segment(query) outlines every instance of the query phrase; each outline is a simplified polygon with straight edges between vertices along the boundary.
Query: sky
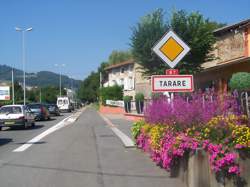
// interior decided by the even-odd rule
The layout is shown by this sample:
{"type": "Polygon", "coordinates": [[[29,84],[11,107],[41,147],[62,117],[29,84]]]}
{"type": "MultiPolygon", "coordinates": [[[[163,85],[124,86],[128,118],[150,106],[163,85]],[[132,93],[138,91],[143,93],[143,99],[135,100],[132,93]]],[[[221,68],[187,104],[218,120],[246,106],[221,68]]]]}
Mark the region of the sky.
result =
{"type": "Polygon", "coordinates": [[[250,18],[250,0],[188,0],[190,1],[182,0],[0,0],[0,64],[5,64],[17,68],[22,69],[22,46],[21,33],[14,30],[16,26],[25,29],[32,27],[33,31],[25,33],[26,59],[26,72],[37,72],[43,70],[47,70],[59,73],[60,71],[70,77],[81,80],[97,69],[101,62],[105,61],[113,50],[126,50],[130,48],[131,28],[137,24],[141,17],[159,8],[164,10],[168,19],[172,10],[185,9],[187,12],[198,11],[211,20],[224,23],[231,24],[250,18]],[[55,64],[65,64],[65,67],[56,67],[55,64]]]}

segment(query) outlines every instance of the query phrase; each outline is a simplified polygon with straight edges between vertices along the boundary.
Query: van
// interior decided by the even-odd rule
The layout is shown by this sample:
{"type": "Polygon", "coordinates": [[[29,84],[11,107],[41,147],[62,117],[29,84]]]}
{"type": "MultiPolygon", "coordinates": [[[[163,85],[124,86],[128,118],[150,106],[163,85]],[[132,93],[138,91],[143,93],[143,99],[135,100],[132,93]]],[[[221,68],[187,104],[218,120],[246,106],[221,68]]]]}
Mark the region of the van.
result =
{"type": "Polygon", "coordinates": [[[57,105],[61,113],[62,112],[71,112],[73,109],[72,105],[73,106],[69,98],[70,97],[58,97],[57,100],[57,105]]]}

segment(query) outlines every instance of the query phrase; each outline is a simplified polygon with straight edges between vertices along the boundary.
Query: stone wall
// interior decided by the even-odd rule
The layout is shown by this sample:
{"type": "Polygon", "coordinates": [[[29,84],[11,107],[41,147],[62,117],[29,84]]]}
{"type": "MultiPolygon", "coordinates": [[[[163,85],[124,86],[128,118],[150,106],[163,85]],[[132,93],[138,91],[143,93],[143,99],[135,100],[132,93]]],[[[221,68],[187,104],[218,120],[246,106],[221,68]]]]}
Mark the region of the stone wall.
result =
{"type": "Polygon", "coordinates": [[[215,50],[210,53],[214,55],[215,59],[215,60],[207,62],[206,62],[202,65],[205,69],[207,68],[214,67],[214,66],[226,63],[231,60],[237,59],[245,56],[245,49],[244,30],[238,30],[235,32],[227,32],[220,36],[217,36],[215,45],[214,46],[215,50]]]}
{"type": "Polygon", "coordinates": [[[151,97],[152,94],[151,89],[151,78],[148,76],[143,76],[142,70],[140,68],[142,67],[138,64],[135,64],[135,92],[138,93],[143,93],[146,99],[152,98],[151,97]]]}

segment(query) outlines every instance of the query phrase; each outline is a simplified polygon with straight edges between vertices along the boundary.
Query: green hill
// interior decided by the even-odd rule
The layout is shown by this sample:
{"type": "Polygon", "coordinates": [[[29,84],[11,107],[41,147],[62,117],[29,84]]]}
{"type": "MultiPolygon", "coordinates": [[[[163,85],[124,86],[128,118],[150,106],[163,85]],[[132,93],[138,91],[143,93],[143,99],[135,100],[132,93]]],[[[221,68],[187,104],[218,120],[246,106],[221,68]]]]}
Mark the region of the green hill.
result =
{"type": "MultiPolygon", "coordinates": [[[[48,71],[40,71],[36,73],[26,73],[26,85],[29,86],[37,86],[41,87],[48,86],[59,86],[59,74],[48,71]]],[[[62,87],[71,88],[71,87],[75,88],[79,88],[81,82],[82,81],[69,78],[68,76],[62,75],[62,87]]],[[[0,65],[0,82],[3,81],[11,81],[11,67],[6,65],[0,65]]],[[[23,82],[23,71],[22,71],[18,69],[14,69],[14,75],[15,81],[17,81],[21,83],[23,82]]]]}

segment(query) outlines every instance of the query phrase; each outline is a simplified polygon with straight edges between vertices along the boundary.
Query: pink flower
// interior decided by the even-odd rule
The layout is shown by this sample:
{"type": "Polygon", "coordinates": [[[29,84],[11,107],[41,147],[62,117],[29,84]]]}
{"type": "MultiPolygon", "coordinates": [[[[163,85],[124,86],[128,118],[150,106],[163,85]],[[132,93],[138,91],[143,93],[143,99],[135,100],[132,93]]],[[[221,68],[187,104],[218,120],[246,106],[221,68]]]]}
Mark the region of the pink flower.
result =
{"type": "Polygon", "coordinates": [[[232,174],[240,175],[240,170],[238,166],[232,166],[230,167],[229,167],[228,171],[231,175],[232,174]]]}

